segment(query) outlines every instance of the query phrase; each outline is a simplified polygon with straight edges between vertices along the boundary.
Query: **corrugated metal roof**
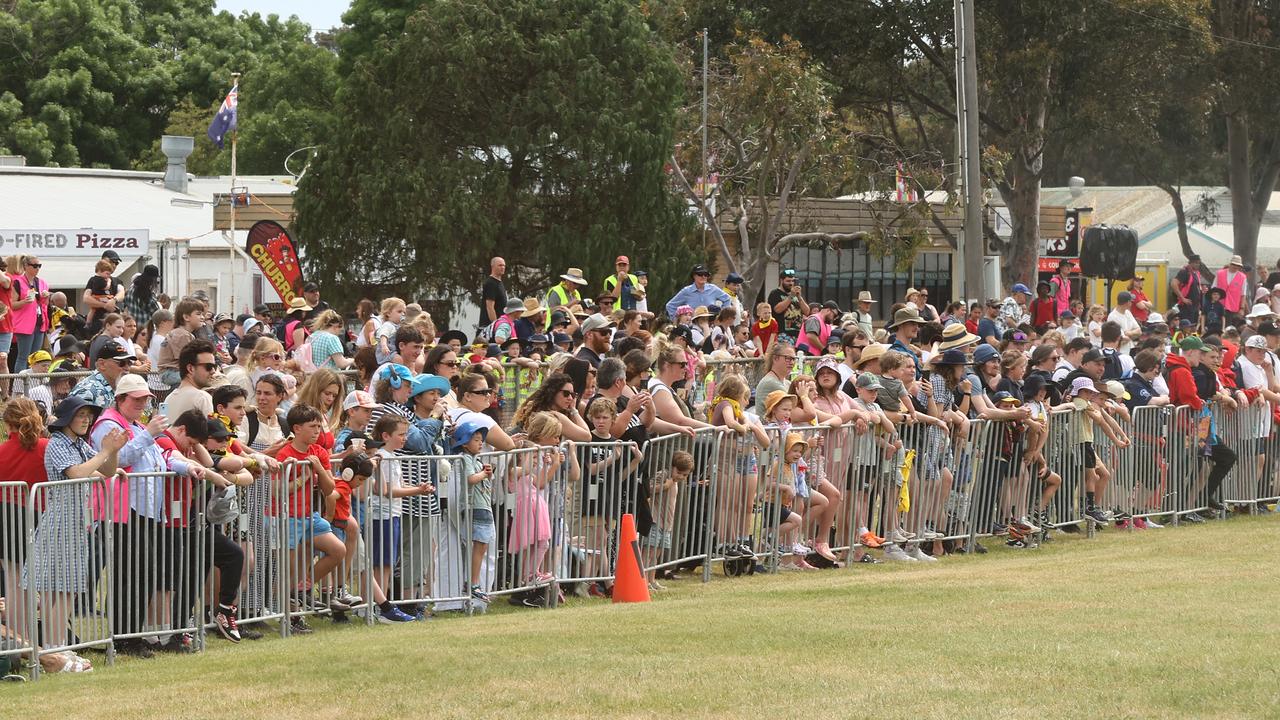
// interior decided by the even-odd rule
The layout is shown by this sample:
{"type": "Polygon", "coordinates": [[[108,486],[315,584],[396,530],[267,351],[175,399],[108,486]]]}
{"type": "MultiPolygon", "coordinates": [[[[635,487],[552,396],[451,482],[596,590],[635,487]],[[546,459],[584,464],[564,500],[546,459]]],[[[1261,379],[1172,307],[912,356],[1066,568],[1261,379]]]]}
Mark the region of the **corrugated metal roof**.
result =
{"type": "MultiPolygon", "coordinates": [[[[227,248],[220,232],[213,232],[213,211],[211,206],[187,207],[171,205],[171,200],[178,198],[201,202],[211,202],[215,193],[230,192],[231,177],[190,177],[187,193],[178,193],[163,187],[163,173],[70,168],[0,167],[0,197],[4,198],[4,208],[0,215],[0,226],[12,228],[49,229],[54,228],[144,228],[149,230],[152,241],[174,238],[189,238],[193,248],[227,248]]],[[[82,260],[50,258],[44,260],[43,277],[54,286],[82,285],[93,269],[82,260]]],[[[249,176],[237,178],[237,185],[247,187],[252,194],[293,193],[296,189],[289,176],[249,176]]],[[[243,243],[245,233],[238,233],[238,242],[243,243]]]]}

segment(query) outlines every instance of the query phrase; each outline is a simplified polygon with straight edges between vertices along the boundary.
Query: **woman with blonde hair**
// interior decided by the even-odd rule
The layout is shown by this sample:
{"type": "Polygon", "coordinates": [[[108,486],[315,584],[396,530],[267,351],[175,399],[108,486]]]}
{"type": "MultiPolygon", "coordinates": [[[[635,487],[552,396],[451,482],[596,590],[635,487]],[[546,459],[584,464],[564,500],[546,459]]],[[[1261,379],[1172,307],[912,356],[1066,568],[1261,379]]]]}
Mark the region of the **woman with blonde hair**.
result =
{"type": "Polygon", "coordinates": [[[331,451],[333,447],[333,434],[340,428],[342,416],[341,399],[345,395],[343,391],[344,385],[342,378],[334,370],[321,368],[309,375],[297,392],[295,403],[301,403],[318,409],[324,417],[326,430],[322,434],[319,443],[331,451]]]}
{"type": "Polygon", "coordinates": [[[354,360],[345,356],[342,338],[344,324],[340,314],[330,309],[320,313],[312,320],[310,342],[311,360],[316,368],[346,369],[354,365],[354,360]]]}
{"type": "Polygon", "coordinates": [[[263,336],[258,339],[246,364],[246,368],[252,385],[256,387],[257,380],[266,374],[274,374],[282,377],[285,373],[285,352],[283,344],[273,337],[263,336]]]}

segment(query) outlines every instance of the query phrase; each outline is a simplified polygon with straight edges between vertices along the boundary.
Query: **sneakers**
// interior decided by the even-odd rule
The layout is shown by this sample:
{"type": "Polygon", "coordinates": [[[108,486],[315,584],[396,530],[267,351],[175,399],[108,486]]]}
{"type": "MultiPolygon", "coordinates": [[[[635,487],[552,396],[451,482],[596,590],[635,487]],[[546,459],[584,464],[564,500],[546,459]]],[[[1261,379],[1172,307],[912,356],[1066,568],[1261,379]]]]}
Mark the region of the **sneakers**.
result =
{"type": "Polygon", "coordinates": [[[877,549],[883,547],[885,543],[885,539],[873,534],[868,530],[861,533],[858,537],[858,541],[863,547],[868,548],[877,549]]]}
{"type": "MultiPolygon", "coordinates": [[[[393,606],[389,611],[379,611],[376,616],[377,622],[384,624],[393,624],[413,622],[416,621],[414,617],[403,612],[397,607],[393,606]]],[[[472,591],[474,596],[475,590],[472,591]]]]}
{"type": "Polygon", "coordinates": [[[263,633],[254,626],[262,626],[262,623],[250,623],[244,625],[238,626],[238,630],[240,638],[246,640],[259,640],[264,637],[263,633]]]}
{"type": "Polygon", "coordinates": [[[864,564],[880,564],[881,561],[876,558],[869,553],[865,553],[854,562],[864,564]]]}
{"type": "Polygon", "coordinates": [[[290,632],[293,634],[311,634],[313,630],[302,617],[295,616],[290,619],[290,632]]]}
{"type": "Polygon", "coordinates": [[[353,595],[348,592],[345,587],[340,587],[334,594],[334,600],[350,607],[354,607],[364,603],[363,598],[357,595],[353,595]]]}
{"type": "Polygon", "coordinates": [[[1191,512],[1181,518],[1185,521],[1195,524],[1205,523],[1205,519],[1195,512],[1191,512]]]}
{"type": "Polygon", "coordinates": [[[228,607],[219,606],[214,618],[214,623],[216,631],[225,639],[236,644],[242,639],[236,618],[236,609],[234,606],[228,607]]]}
{"type": "Polygon", "coordinates": [[[1020,530],[1027,534],[1032,534],[1041,532],[1042,528],[1033,523],[1028,516],[1024,515],[1017,522],[1020,530]]]}
{"type": "Polygon", "coordinates": [[[1130,521],[1121,519],[1116,522],[1114,527],[1121,530],[1125,530],[1129,529],[1133,527],[1130,521]]]}
{"type": "Polygon", "coordinates": [[[906,551],[906,555],[916,561],[933,562],[938,562],[937,558],[924,553],[918,545],[911,545],[906,551]]]}
{"type": "Polygon", "coordinates": [[[999,522],[995,522],[992,526],[991,534],[995,536],[1005,535],[1008,531],[1008,526],[999,522]]]}
{"type": "Polygon", "coordinates": [[[1143,519],[1144,527],[1148,529],[1163,529],[1165,525],[1157,523],[1153,518],[1147,518],[1143,519]]]}
{"type": "Polygon", "coordinates": [[[154,647],[163,652],[177,654],[190,654],[194,652],[194,640],[191,635],[184,633],[176,633],[170,636],[169,640],[154,647]]]}
{"type": "Polygon", "coordinates": [[[814,551],[802,543],[798,542],[792,546],[791,551],[794,555],[802,558],[807,556],[814,551]]]}
{"type": "Polygon", "coordinates": [[[1053,526],[1050,516],[1047,510],[1038,511],[1034,516],[1035,520],[1037,521],[1041,528],[1052,528],[1053,526]]]}
{"type": "Polygon", "coordinates": [[[1025,549],[1031,546],[1024,540],[1011,538],[1005,542],[1005,545],[1010,548],[1019,549],[1025,549]]]}
{"type": "Polygon", "coordinates": [[[588,587],[588,595],[591,597],[608,599],[606,598],[611,598],[611,590],[601,582],[591,582],[588,587]]]}
{"type": "Polygon", "coordinates": [[[1147,529],[1148,525],[1145,519],[1140,517],[1136,517],[1131,520],[1132,526],[1136,529],[1143,530],[1147,529]]]}
{"type": "Polygon", "coordinates": [[[897,528],[890,535],[890,541],[896,544],[904,544],[915,538],[915,534],[904,530],[901,528],[897,528]]]}
{"type": "Polygon", "coordinates": [[[884,555],[886,560],[901,562],[916,562],[917,560],[906,552],[898,544],[890,544],[885,546],[884,555]]]}
{"type": "Polygon", "coordinates": [[[323,605],[327,606],[330,611],[337,613],[346,612],[352,609],[351,605],[341,601],[336,594],[330,595],[326,593],[322,597],[321,601],[323,605]]]}
{"type": "Polygon", "coordinates": [[[1096,508],[1090,508],[1085,513],[1086,517],[1101,525],[1106,525],[1110,519],[1106,513],[1100,509],[1096,508]]]}
{"type": "Polygon", "coordinates": [[[920,536],[920,539],[927,541],[939,540],[946,536],[943,534],[935,530],[930,524],[926,524],[923,531],[920,536]]]}

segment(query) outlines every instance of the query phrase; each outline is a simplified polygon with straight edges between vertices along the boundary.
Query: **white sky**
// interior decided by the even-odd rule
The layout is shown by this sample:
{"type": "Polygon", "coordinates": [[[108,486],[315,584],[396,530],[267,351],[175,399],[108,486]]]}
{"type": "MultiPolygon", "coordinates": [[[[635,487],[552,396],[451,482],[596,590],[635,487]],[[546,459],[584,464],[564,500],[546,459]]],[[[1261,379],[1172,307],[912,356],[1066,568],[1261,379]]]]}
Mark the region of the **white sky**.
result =
{"type": "Polygon", "coordinates": [[[294,14],[312,26],[313,30],[324,30],[341,25],[341,15],[350,7],[350,0],[217,0],[217,10],[227,10],[238,16],[245,10],[258,13],[264,16],[274,13],[284,18],[294,14]]]}

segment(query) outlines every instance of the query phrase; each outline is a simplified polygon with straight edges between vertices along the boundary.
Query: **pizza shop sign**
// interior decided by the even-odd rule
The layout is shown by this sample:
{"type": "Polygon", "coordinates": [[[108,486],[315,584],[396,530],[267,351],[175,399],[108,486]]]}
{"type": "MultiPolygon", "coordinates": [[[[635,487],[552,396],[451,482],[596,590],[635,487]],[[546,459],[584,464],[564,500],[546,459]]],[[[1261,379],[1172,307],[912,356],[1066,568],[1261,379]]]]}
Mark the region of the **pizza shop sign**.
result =
{"type": "Polygon", "coordinates": [[[149,229],[107,229],[93,228],[71,229],[14,229],[0,228],[0,256],[27,254],[43,257],[100,257],[106,250],[114,250],[123,257],[136,257],[149,254],[149,229]]]}

